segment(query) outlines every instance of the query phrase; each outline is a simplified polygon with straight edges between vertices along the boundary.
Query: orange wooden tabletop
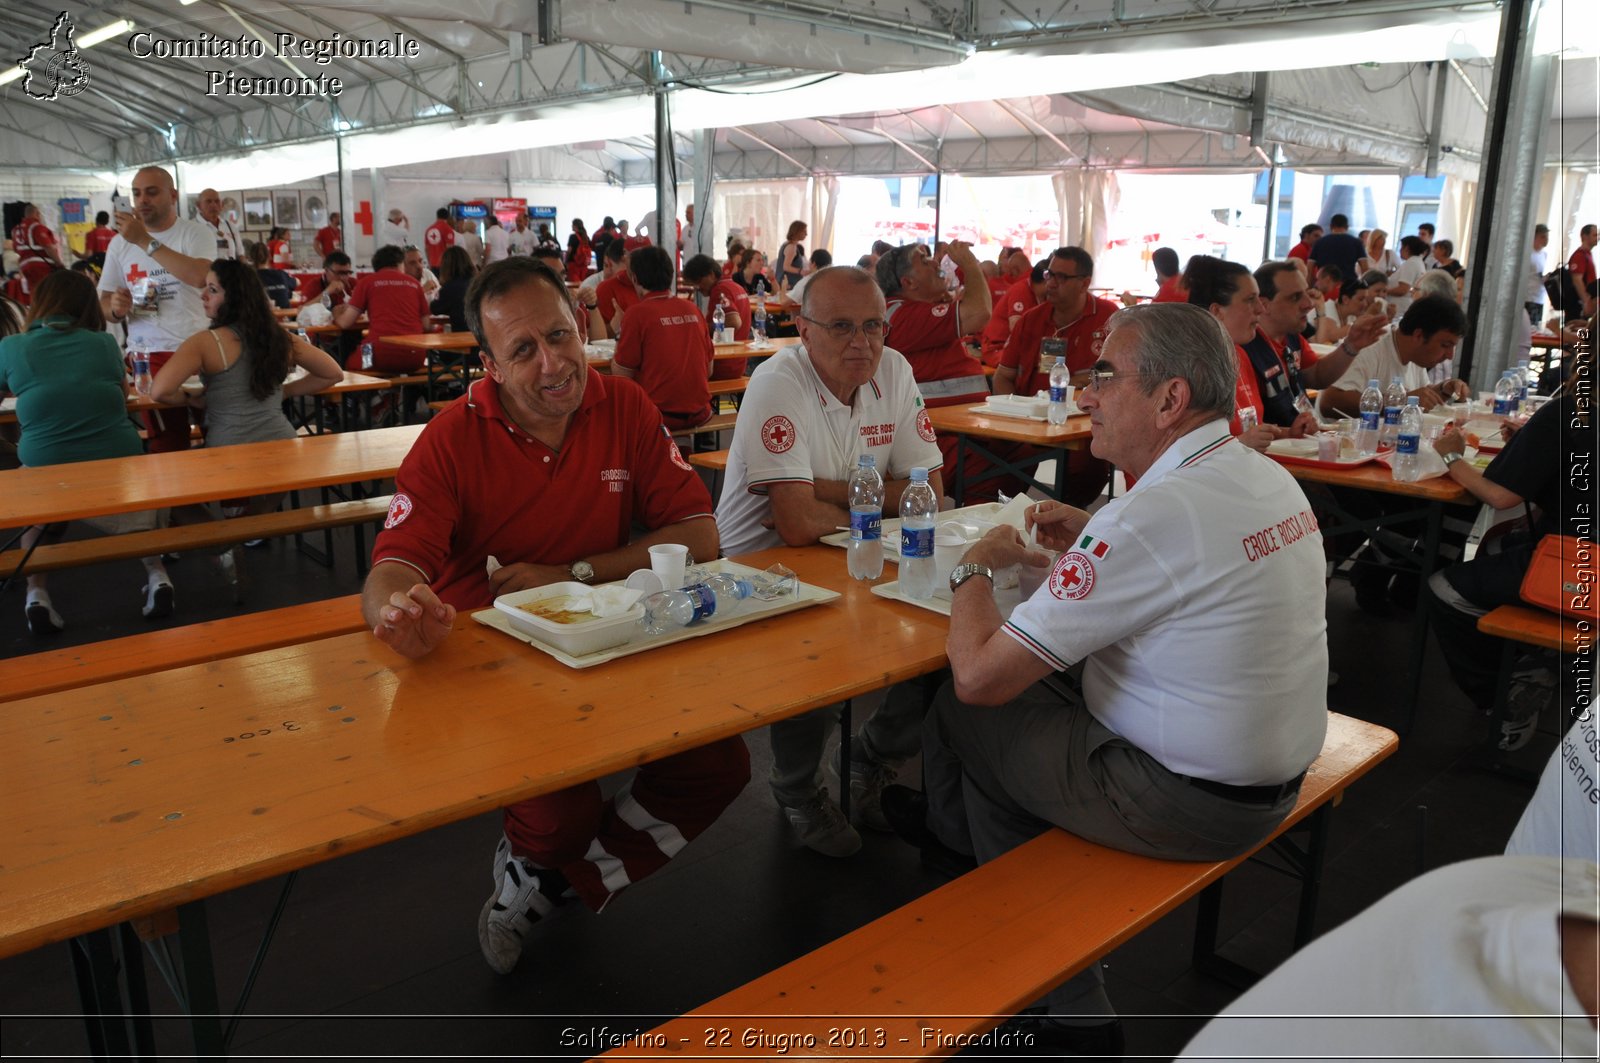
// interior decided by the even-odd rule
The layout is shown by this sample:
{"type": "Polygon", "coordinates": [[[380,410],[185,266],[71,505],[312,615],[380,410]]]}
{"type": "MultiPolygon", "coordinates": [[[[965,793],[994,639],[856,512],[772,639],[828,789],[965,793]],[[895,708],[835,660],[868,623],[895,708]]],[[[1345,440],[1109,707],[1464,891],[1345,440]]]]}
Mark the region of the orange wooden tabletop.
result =
{"type": "Polygon", "coordinates": [[[1413,482],[1400,482],[1395,480],[1389,467],[1378,461],[1372,461],[1351,468],[1341,469],[1327,469],[1287,462],[1279,462],[1298,480],[1355,488],[1443,503],[1470,502],[1472,495],[1446,476],[1413,482]]]}
{"type": "Polygon", "coordinates": [[[1053,425],[1035,420],[972,412],[981,404],[928,408],[930,420],[935,430],[992,439],[1054,447],[1080,448],[1086,446],[1091,436],[1088,415],[1073,415],[1064,425],[1053,425]]]}
{"type": "Polygon", "coordinates": [[[748,358],[769,356],[781,349],[801,344],[799,337],[769,337],[767,348],[752,351],[744,341],[714,345],[714,359],[748,358]]]}
{"type": "Polygon", "coordinates": [[[366,431],[298,437],[294,439],[0,471],[0,527],[13,527],[290,490],[342,484],[391,477],[424,426],[412,425],[366,431]]]}
{"type": "Polygon", "coordinates": [[[476,351],[478,344],[472,332],[435,332],[422,334],[389,336],[382,341],[392,345],[428,351],[476,351]]]}
{"type": "Polygon", "coordinates": [[[442,647],[420,662],[402,658],[365,632],[8,703],[0,719],[0,918],[0,958],[387,842],[736,734],[942,667],[947,621],[934,613],[872,596],[866,584],[847,579],[844,551],[817,546],[769,551],[740,560],[762,567],[780,559],[808,581],[844,592],[839,600],[585,670],[575,670],[464,615],[442,647]],[[732,681],[729,661],[750,662],[732,681]]]}

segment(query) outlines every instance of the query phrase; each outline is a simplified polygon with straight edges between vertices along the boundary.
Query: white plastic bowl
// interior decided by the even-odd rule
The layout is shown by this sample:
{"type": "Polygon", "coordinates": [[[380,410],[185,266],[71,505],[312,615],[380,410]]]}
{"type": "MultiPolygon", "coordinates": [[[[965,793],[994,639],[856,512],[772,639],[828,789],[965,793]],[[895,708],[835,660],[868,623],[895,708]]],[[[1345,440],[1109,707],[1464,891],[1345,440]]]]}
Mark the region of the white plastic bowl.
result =
{"type": "Polygon", "coordinates": [[[521,607],[547,599],[567,597],[586,592],[588,588],[579,582],[561,582],[499,596],[494,601],[494,607],[506,615],[513,626],[572,656],[582,656],[625,643],[633,636],[642,607],[637,605],[616,617],[583,619],[568,623],[560,623],[528,613],[521,607]]]}

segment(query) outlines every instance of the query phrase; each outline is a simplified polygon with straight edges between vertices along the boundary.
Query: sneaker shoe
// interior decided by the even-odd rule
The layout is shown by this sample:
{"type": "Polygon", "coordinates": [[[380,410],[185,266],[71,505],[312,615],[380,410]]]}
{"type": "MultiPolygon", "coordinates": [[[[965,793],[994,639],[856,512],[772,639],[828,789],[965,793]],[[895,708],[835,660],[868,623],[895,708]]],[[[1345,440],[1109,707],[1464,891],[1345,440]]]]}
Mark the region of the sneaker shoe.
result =
{"type": "Polygon", "coordinates": [[[894,783],[897,776],[897,769],[886,764],[864,759],[851,762],[849,785],[852,818],[856,824],[879,832],[890,833],[893,828],[883,814],[880,797],[884,787],[894,783]]]}
{"type": "Polygon", "coordinates": [[[145,617],[153,619],[163,618],[172,614],[174,603],[174,593],[172,584],[165,576],[151,577],[147,585],[145,602],[142,611],[145,617]]]}
{"type": "Polygon", "coordinates": [[[796,806],[779,805],[802,844],[820,854],[832,857],[848,857],[860,850],[862,843],[860,836],[850,824],[837,804],[830,798],[827,789],[823,787],[816,798],[796,806]]]}
{"type": "Polygon", "coordinates": [[[494,891],[481,910],[478,922],[478,937],[482,953],[487,963],[498,974],[508,974],[516,967],[523,950],[526,935],[533,925],[553,911],[567,888],[565,876],[552,869],[536,868],[529,862],[512,854],[509,840],[503,836],[495,852],[494,871],[494,891]]]}
{"type": "Polygon", "coordinates": [[[64,621],[53,607],[48,595],[41,593],[33,593],[28,596],[25,606],[25,614],[30,633],[36,637],[42,637],[58,633],[64,630],[64,621]]]}
{"type": "Polygon", "coordinates": [[[222,574],[232,593],[232,598],[235,604],[243,603],[245,595],[246,581],[239,547],[235,546],[218,555],[216,559],[222,574]]]}
{"type": "Polygon", "coordinates": [[[1501,723],[1501,733],[1497,745],[1501,751],[1511,752],[1521,749],[1530,742],[1536,730],[1541,712],[1555,700],[1556,687],[1555,678],[1547,669],[1540,668],[1529,671],[1515,673],[1507,696],[1506,711],[1501,723]]]}

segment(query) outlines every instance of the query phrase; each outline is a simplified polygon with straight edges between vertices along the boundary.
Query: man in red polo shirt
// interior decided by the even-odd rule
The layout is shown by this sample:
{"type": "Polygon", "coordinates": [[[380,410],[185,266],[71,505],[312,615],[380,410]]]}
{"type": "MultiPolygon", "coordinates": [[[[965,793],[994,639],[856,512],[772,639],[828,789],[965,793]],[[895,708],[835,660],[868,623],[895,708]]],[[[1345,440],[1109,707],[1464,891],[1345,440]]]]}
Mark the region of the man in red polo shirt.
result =
{"type": "Polygon", "coordinates": [[[1593,250],[1600,238],[1600,231],[1594,223],[1583,225],[1580,231],[1580,245],[1569,258],[1568,268],[1579,291],[1582,304],[1581,315],[1586,317],[1594,315],[1598,284],[1596,266],[1593,256],[1593,250]]]}
{"type": "Polygon", "coordinates": [[[96,214],[96,227],[85,235],[85,251],[81,257],[92,262],[97,267],[103,267],[106,252],[116,234],[109,226],[109,212],[101,211],[96,214]]]}
{"type": "Polygon", "coordinates": [[[437,271],[440,267],[444,252],[455,243],[455,232],[449,220],[449,211],[445,208],[439,208],[436,212],[436,221],[425,229],[424,234],[425,250],[430,268],[437,271]]]}
{"type": "MultiPolygon", "coordinates": [[[[694,255],[685,266],[683,276],[685,281],[707,299],[708,317],[719,305],[723,310],[727,334],[734,342],[748,342],[750,335],[752,318],[748,294],[740,284],[722,277],[721,270],[715,260],[707,255],[694,255]]],[[[747,359],[724,359],[715,362],[711,379],[737,379],[745,374],[747,359]]]]}
{"type": "Polygon", "coordinates": [[[673,257],[663,248],[648,245],[629,254],[628,265],[642,299],[624,313],[611,369],[614,376],[637,380],[660,410],[664,423],[673,430],[691,428],[707,421],[711,415],[708,381],[714,353],[705,319],[693,303],[674,295],[673,257]]]}
{"type": "Polygon", "coordinates": [[[1010,285],[1002,297],[997,300],[991,317],[981,336],[983,363],[989,366],[997,366],[1010,336],[1023,314],[1039,304],[1044,292],[1046,263],[1042,261],[1025,276],[1010,285]]]}
{"type": "Polygon", "coordinates": [[[1299,242],[1290,249],[1287,257],[1293,259],[1299,259],[1305,262],[1309,271],[1311,247],[1325,234],[1323,228],[1315,223],[1308,223],[1301,228],[1299,242]]]}
{"type": "MultiPolygon", "coordinates": [[[[514,257],[488,266],[469,291],[464,314],[479,343],[487,376],[428,423],[396,474],[396,489],[363,592],[363,612],[375,636],[409,659],[425,657],[450,636],[456,611],[488,607],[497,595],[558,582],[604,583],[649,566],[649,545],[680,542],[700,561],[717,557],[719,542],[709,494],[665,432],[647,395],[632,381],[608,378],[590,370],[562,276],[528,257],[514,257]],[[649,530],[631,539],[634,526],[649,530]]],[[[748,753],[737,735],[646,764],[610,799],[592,782],[515,803],[504,810],[504,833],[494,859],[493,890],[478,918],[479,943],[487,964],[501,974],[516,967],[535,923],[561,903],[569,890],[597,912],[621,889],[661,868],[719,816],[749,779],[748,753]]]]}
{"type": "Polygon", "coordinates": [[[627,267],[627,251],[623,240],[619,238],[607,243],[604,255],[604,268],[608,278],[597,287],[595,310],[604,328],[604,332],[596,332],[594,318],[591,314],[591,338],[616,337],[620,330],[622,317],[626,310],[638,302],[640,298],[627,267]]]}
{"type": "Polygon", "coordinates": [[[329,223],[318,231],[314,238],[314,246],[318,255],[324,259],[333,252],[337,250],[342,250],[341,216],[337,211],[329,216],[329,223]]]}
{"type": "MultiPolygon", "coordinates": [[[[348,300],[334,311],[334,324],[345,330],[355,328],[362,313],[366,313],[369,320],[366,339],[373,348],[372,368],[389,372],[409,373],[421,368],[427,358],[424,351],[389,345],[382,342],[385,337],[395,335],[415,335],[429,330],[429,309],[420,282],[403,271],[404,251],[391,245],[379,249],[373,259],[374,272],[360,277],[348,300]]],[[[364,368],[359,348],[347,358],[346,368],[357,372],[364,368]]]]}
{"type": "Polygon", "coordinates": [[[12,242],[19,259],[19,267],[23,280],[22,305],[30,305],[32,292],[51,270],[63,267],[55,235],[43,221],[41,212],[36,205],[29,203],[24,205],[22,220],[11,231],[12,242]]]}
{"type": "Polygon", "coordinates": [[[1022,315],[1002,355],[993,381],[996,394],[1032,395],[1047,387],[1049,368],[1057,355],[1065,357],[1076,387],[1087,385],[1090,371],[1098,358],[1109,318],[1119,308],[1114,301],[1093,296],[1089,290],[1093,274],[1093,258],[1081,248],[1069,246],[1056,249],[1046,262],[1043,302],[1022,315]]]}

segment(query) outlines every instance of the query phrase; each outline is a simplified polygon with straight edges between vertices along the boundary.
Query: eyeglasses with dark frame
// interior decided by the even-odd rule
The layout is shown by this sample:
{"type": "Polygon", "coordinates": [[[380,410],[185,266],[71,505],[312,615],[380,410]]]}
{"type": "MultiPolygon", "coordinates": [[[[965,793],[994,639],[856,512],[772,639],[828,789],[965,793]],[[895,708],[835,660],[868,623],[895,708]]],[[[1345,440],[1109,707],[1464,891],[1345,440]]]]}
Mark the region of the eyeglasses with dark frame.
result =
{"type": "Polygon", "coordinates": [[[1079,279],[1087,279],[1091,277],[1091,274],[1072,274],[1062,273],[1052,270],[1047,270],[1045,276],[1047,280],[1052,279],[1062,283],[1072,280],[1079,279]]]}
{"type": "Polygon", "coordinates": [[[870,319],[859,324],[844,321],[824,322],[802,314],[802,319],[823,330],[836,340],[845,343],[851,342],[858,331],[866,336],[869,341],[881,338],[886,330],[886,322],[881,319],[870,319]]]}
{"type": "Polygon", "coordinates": [[[1156,375],[1143,370],[1119,370],[1104,360],[1094,363],[1089,372],[1090,379],[1088,385],[1088,389],[1098,392],[1106,385],[1116,380],[1156,375]]]}

